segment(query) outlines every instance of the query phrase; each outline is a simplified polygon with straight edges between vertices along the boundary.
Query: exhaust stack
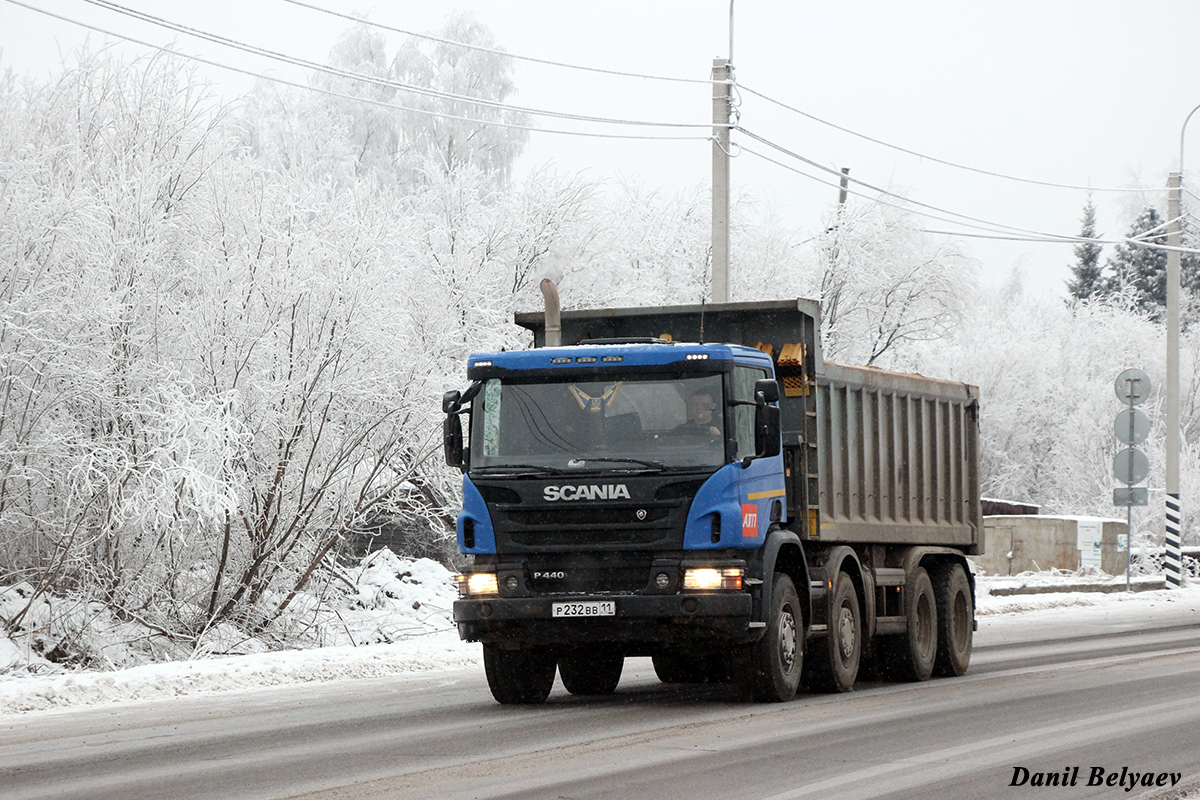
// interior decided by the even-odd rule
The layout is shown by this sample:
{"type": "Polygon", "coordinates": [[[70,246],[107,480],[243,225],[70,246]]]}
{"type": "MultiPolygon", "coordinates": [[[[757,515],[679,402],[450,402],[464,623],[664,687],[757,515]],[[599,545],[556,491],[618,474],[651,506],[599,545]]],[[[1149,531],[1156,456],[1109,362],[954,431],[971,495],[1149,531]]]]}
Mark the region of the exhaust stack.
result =
{"type": "Polygon", "coordinates": [[[556,347],[561,345],[561,318],[559,294],[555,283],[547,278],[540,281],[540,288],[544,298],[545,310],[545,347],[556,347]]]}

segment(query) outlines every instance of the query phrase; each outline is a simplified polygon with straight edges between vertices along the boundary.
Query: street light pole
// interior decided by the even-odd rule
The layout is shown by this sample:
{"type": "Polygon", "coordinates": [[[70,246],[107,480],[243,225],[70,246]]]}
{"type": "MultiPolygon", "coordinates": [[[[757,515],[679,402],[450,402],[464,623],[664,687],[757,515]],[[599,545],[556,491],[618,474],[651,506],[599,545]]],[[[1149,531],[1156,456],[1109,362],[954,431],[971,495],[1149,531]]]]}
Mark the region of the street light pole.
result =
{"type": "Polygon", "coordinates": [[[1181,224],[1181,172],[1173,172],[1169,175],[1168,218],[1169,223],[1167,241],[1169,249],[1167,255],[1167,300],[1166,341],[1167,359],[1165,399],[1166,413],[1166,494],[1165,551],[1164,571],[1168,589],[1181,587],[1182,557],[1180,526],[1179,472],[1179,418],[1180,412],[1179,373],[1179,297],[1181,266],[1181,224]]]}
{"type": "Polygon", "coordinates": [[[1179,170],[1169,175],[1168,222],[1167,287],[1167,351],[1165,399],[1166,422],[1165,463],[1166,471],[1165,576],[1168,586],[1180,587],[1182,571],[1181,503],[1179,489],[1180,423],[1179,344],[1180,331],[1179,298],[1181,282],[1181,190],[1183,171],[1186,129],[1191,118],[1200,108],[1199,104],[1189,112],[1182,125],[1180,137],[1179,170]]]}

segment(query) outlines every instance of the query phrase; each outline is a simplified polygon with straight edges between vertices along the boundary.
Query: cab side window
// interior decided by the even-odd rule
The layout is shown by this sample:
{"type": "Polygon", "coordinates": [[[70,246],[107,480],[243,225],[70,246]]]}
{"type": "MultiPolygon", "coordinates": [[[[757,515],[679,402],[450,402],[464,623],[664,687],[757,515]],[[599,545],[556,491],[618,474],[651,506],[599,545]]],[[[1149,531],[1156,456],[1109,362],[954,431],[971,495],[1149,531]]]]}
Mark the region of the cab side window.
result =
{"type": "Polygon", "coordinates": [[[755,455],[755,424],[754,388],[757,381],[767,377],[766,370],[741,366],[735,366],[732,376],[732,400],[749,403],[749,405],[738,404],[733,407],[734,427],[734,435],[738,444],[737,455],[739,459],[755,455]]]}

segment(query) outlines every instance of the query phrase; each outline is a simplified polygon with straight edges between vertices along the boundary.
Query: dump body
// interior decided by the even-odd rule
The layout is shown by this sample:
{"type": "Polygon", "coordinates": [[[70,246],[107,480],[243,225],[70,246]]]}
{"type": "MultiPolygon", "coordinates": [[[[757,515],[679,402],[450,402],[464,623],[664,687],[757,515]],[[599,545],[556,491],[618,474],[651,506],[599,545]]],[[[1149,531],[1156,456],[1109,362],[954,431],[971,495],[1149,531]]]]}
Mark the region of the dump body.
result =
{"type": "Polygon", "coordinates": [[[846,366],[828,362],[817,379],[817,435],[820,541],[833,542],[940,545],[962,549],[967,555],[980,552],[982,532],[978,446],[978,390],[973,386],[869,368],[846,366]]]}

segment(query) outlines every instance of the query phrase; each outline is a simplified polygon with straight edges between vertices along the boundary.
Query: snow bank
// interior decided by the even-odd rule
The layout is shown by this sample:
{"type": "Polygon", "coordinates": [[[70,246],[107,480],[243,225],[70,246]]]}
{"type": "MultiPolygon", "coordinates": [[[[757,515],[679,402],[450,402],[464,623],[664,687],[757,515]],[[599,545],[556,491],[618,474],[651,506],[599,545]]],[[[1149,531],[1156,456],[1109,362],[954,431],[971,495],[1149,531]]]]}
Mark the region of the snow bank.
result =
{"type": "Polygon", "coordinates": [[[270,652],[263,642],[228,623],[217,624],[203,634],[193,649],[146,648],[147,629],[117,621],[101,604],[73,602],[36,593],[28,583],[0,589],[0,622],[11,620],[28,606],[15,636],[0,635],[0,714],[27,711],[175,697],[215,691],[380,676],[477,664],[481,659],[480,646],[459,641],[450,611],[456,593],[449,570],[431,559],[402,559],[386,549],[369,554],[359,566],[345,573],[337,591],[325,598],[301,595],[281,625],[289,640],[307,647],[270,652]],[[57,660],[66,644],[90,652],[89,660],[57,660]],[[106,671],[80,669],[80,664],[124,668],[106,671]],[[128,643],[135,638],[143,644],[135,649],[128,643]]]}
{"type": "MultiPolygon", "coordinates": [[[[445,631],[392,644],[332,647],[152,664],[110,672],[86,672],[48,676],[23,676],[0,678],[0,714],[173,698],[206,693],[304,683],[367,678],[472,665],[481,662],[480,646],[461,642],[454,631],[445,631]]],[[[0,639],[0,650],[6,640],[0,639]]]]}

